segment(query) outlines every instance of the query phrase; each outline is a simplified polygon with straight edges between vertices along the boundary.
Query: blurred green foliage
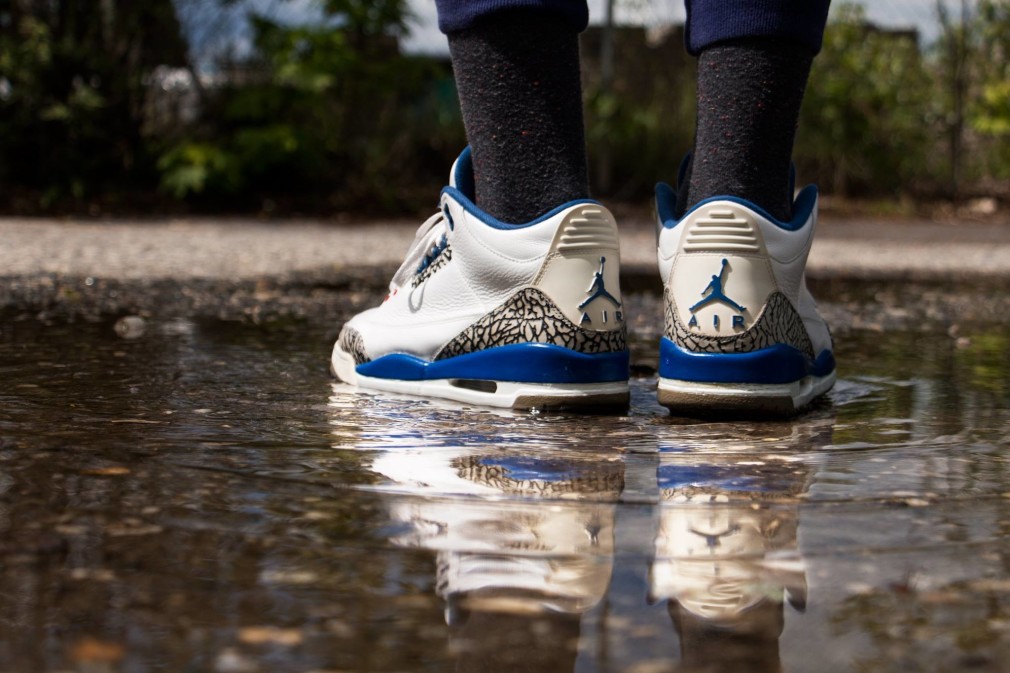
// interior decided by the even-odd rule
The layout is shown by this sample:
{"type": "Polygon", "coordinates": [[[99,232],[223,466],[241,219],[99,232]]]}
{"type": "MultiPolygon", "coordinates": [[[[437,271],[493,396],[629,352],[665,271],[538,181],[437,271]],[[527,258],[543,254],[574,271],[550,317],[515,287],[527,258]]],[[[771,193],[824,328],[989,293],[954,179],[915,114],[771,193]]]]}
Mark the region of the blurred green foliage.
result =
{"type": "MultiPolygon", "coordinates": [[[[398,42],[410,20],[404,0],[315,0],[323,19],[310,25],[291,25],[253,15],[250,55],[219,57],[210,73],[193,83],[196,70],[171,0],[0,0],[0,209],[22,212],[165,209],[314,212],[345,210],[404,213],[428,205],[449,164],[465,142],[450,67],[445,60],[401,55],[398,42]],[[189,85],[174,89],[163,79],[165,72],[188,76],[189,85]]],[[[885,31],[868,24],[862,11],[850,3],[837,6],[808,86],[794,155],[803,179],[820,182],[825,192],[858,197],[907,195],[926,198],[958,192],[1010,194],[1010,0],[974,0],[966,22],[948,19],[938,7],[941,37],[925,46],[914,32],[885,31]]],[[[612,85],[600,85],[599,38],[590,31],[583,38],[587,133],[593,179],[610,185],[596,192],[607,198],[646,199],[656,179],[673,180],[682,154],[690,148],[694,126],[694,60],[684,56],[681,31],[647,43],[639,31],[621,27],[615,37],[616,62],[612,85]]],[[[241,0],[203,0],[205,6],[230,7],[241,0]]]]}
{"type": "Polygon", "coordinates": [[[852,4],[839,7],[826,34],[822,51],[814,62],[803,106],[795,148],[795,156],[801,176],[815,176],[823,191],[844,195],[895,192],[919,179],[930,150],[930,136],[926,121],[936,112],[931,109],[931,79],[914,34],[903,35],[880,31],[867,23],[861,7],[852,4]]]}
{"type": "Polygon", "coordinates": [[[261,17],[252,17],[254,56],[252,60],[223,65],[224,85],[209,93],[201,123],[187,128],[167,142],[160,159],[161,187],[176,197],[246,209],[280,203],[287,209],[327,210],[348,208],[387,211],[416,207],[417,191],[426,187],[429,200],[432,180],[436,183],[463,142],[458,117],[432,114],[432,107],[455,108],[454,97],[446,102],[438,84],[452,75],[447,66],[428,59],[406,57],[399,53],[397,38],[405,29],[406,13],[403,0],[327,0],[321,4],[326,21],[313,26],[285,26],[261,17]]]}
{"type": "MultiPolygon", "coordinates": [[[[939,4],[936,17],[942,32],[935,44],[922,44],[915,30],[885,30],[870,23],[859,3],[843,2],[835,6],[820,55],[815,59],[802,109],[794,154],[801,180],[818,183],[824,192],[849,197],[908,197],[931,199],[961,193],[1010,197],[1010,185],[1000,181],[1010,176],[1010,0],[978,0],[963,26],[959,20],[944,20],[939,4]],[[967,190],[954,184],[955,164],[967,190]],[[960,121],[956,110],[958,94],[964,100],[960,121]]],[[[616,35],[617,66],[612,89],[603,92],[594,73],[598,38],[583,39],[583,56],[590,66],[586,77],[587,127],[591,162],[601,162],[599,147],[607,143],[612,188],[598,191],[603,196],[646,198],[655,179],[672,180],[681,157],[691,147],[694,125],[694,64],[679,57],[665,44],[652,48],[652,56],[629,42],[620,28],[616,35]]],[[[594,164],[591,177],[602,173],[594,164]]]]}
{"type": "Polygon", "coordinates": [[[65,0],[46,2],[4,0],[0,2],[0,182],[9,194],[15,188],[34,192],[42,207],[68,200],[80,202],[112,188],[150,180],[151,162],[140,139],[146,78],[157,64],[180,65],[184,62],[185,48],[171,0],[65,0]]]}
{"type": "MultiPolygon", "coordinates": [[[[164,208],[176,200],[198,209],[256,211],[266,209],[329,211],[343,208],[388,211],[417,207],[432,200],[431,186],[441,181],[449,164],[464,142],[449,65],[441,60],[401,56],[397,42],[409,18],[403,0],[317,0],[324,21],[310,26],[287,26],[262,16],[251,16],[253,48],[251,57],[222,59],[205,85],[191,85],[197,69],[190,60],[172,0],[54,0],[42,4],[28,0],[0,0],[0,208],[23,212],[138,209],[153,201],[164,208]],[[158,77],[174,68],[190,75],[182,94],[162,87],[158,77]],[[193,120],[172,107],[197,110],[193,120]]],[[[226,6],[235,0],[207,0],[226,6]]]]}
{"type": "Polygon", "coordinates": [[[694,85],[696,68],[694,60],[687,57],[682,48],[683,34],[679,32],[668,37],[660,48],[670,67],[657,71],[649,67],[646,58],[630,44],[630,35],[618,33],[616,47],[619,60],[615,80],[610,91],[605,91],[596,77],[586,77],[586,123],[590,165],[590,175],[594,193],[618,199],[649,198],[658,180],[675,181],[680,161],[693,142],[694,128],[694,85]],[[603,169],[600,164],[605,161],[610,161],[609,169],[603,169]]]}
{"type": "Polygon", "coordinates": [[[977,37],[977,80],[979,89],[976,96],[972,97],[969,109],[969,122],[972,128],[983,140],[978,148],[979,163],[976,167],[976,176],[981,177],[986,176],[1001,180],[1010,180],[1010,0],[981,0],[972,31],[977,37]]]}
{"type": "Polygon", "coordinates": [[[947,16],[942,4],[937,9],[941,34],[935,45],[921,46],[915,33],[883,31],[867,23],[861,7],[850,3],[837,7],[827,31],[823,51],[815,60],[803,107],[794,155],[802,175],[819,183],[826,192],[849,196],[908,195],[927,198],[954,193],[961,185],[950,183],[964,178],[982,192],[996,179],[1010,177],[1010,0],[980,0],[964,24],[947,16]]]}

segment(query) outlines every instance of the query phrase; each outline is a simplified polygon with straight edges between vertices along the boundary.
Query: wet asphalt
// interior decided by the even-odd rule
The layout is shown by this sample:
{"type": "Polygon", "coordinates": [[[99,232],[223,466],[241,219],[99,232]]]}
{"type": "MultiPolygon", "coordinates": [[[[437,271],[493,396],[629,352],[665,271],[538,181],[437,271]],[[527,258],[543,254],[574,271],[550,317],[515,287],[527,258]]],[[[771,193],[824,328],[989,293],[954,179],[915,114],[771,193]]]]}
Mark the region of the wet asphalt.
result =
{"type": "Polygon", "coordinates": [[[347,671],[718,672],[1007,671],[1010,658],[1010,338],[1010,226],[965,222],[824,221],[811,255],[809,281],[836,338],[840,381],[826,400],[790,422],[704,423],[672,417],[656,403],[655,363],[663,310],[650,224],[631,221],[623,229],[623,277],[632,348],[632,404],[626,415],[606,417],[512,414],[360,393],[332,380],[325,363],[340,323],[378,300],[413,235],[415,224],[228,221],[73,222],[0,220],[0,673],[207,671],[218,673],[295,673],[347,671]]]}

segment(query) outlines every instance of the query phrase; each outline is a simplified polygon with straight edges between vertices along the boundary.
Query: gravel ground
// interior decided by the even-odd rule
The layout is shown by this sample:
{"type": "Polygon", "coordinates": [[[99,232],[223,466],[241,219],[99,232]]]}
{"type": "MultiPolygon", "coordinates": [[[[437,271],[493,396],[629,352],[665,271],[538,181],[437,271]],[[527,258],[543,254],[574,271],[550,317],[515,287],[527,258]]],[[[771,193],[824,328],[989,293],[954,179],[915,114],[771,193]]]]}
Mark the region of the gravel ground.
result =
{"type": "MultiPolygon", "coordinates": [[[[413,237],[416,222],[386,221],[342,226],[318,221],[208,220],[204,219],[100,222],[0,219],[0,275],[11,277],[46,274],[114,279],[253,279],[302,273],[327,274],[338,268],[396,266],[413,237]]],[[[957,279],[1000,276],[1010,278],[1010,225],[966,222],[823,220],[811,254],[809,272],[814,277],[957,279]]],[[[655,271],[655,232],[650,222],[635,220],[622,223],[622,262],[629,273],[646,274],[655,271]]]]}
{"type": "MultiPolygon", "coordinates": [[[[326,320],[346,310],[374,302],[380,296],[414,234],[416,222],[394,221],[349,225],[310,221],[207,220],[97,221],[0,219],[0,310],[67,317],[132,313],[149,313],[259,320],[286,317],[326,320]]],[[[1007,315],[1008,301],[1001,289],[1010,277],[1010,225],[896,221],[822,220],[807,271],[837,330],[848,326],[886,329],[893,326],[980,320],[1007,315]]],[[[656,295],[660,290],[655,258],[655,230],[648,221],[633,220],[622,223],[622,268],[626,290],[656,295]]]]}

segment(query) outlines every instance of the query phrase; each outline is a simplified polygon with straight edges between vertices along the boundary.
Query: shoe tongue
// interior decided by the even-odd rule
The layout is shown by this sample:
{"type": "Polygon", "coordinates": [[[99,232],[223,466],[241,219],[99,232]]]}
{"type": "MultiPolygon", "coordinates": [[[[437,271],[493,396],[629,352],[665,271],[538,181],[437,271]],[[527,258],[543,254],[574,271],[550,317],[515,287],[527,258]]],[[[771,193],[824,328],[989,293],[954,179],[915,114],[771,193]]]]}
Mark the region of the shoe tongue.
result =
{"type": "Polygon", "coordinates": [[[468,145],[458,157],[454,163],[450,173],[449,185],[463,193],[469,200],[474,200],[475,196],[475,190],[471,149],[468,145]]]}

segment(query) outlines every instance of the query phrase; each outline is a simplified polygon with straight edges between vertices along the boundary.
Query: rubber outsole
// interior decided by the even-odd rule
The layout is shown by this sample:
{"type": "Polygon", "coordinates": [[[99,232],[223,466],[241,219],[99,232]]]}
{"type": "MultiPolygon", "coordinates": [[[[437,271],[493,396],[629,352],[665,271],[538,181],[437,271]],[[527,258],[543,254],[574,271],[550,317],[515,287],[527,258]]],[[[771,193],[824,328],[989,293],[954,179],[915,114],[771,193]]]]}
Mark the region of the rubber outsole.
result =
{"type": "Polygon", "coordinates": [[[676,415],[707,418],[732,416],[743,417],[787,417],[799,413],[834,386],[836,375],[833,371],[823,376],[808,376],[795,382],[783,384],[705,383],[664,378],[660,378],[657,393],[659,403],[676,415]]]}
{"type": "Polygon", "coordinates": [[[358,374],[353,357],[341,349],[339,343],[334,346],[331,362],[331,372],[343,382],[363,389],[425,397],[432,397],[476,405],[517,410],[614,411],[626,410],[630,402],[630,389],[627,381],[571,384],[553,383],[531,383],[474,379],[439,379],[418,381],[370,377],[358,374]]]}

